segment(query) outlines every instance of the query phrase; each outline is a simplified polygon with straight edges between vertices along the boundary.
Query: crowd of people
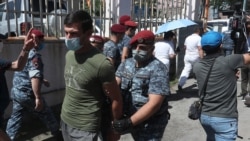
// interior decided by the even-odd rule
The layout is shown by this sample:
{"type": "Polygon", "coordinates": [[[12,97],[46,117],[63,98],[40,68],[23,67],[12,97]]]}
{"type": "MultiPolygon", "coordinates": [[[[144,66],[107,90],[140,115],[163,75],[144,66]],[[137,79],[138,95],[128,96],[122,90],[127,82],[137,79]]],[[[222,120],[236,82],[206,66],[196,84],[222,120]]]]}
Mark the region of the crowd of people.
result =
{"type": "MultiPolygon", "coordinates": [[[[165,32],[162,41],[156,41],[154,33],[148,30],[136,32],[137,24],[130,16],[124,15],[119,18],[119,23],[110,26],[110,36],[108,42],[101,36],[93,35],[93,20],[89,13],[81,9],[68,14],[64,20],[65,44],[68,50],[65,56],[64,78],[65,82],[65,95],[61,109],[60,122],[56,119],[53,113],[41,95],[41,85],[50,86],[43,73],[43,64],[40,52],[44,47],[44,34],[39,30],[31,28],[25,38],[23,48],[15,62],[0,60],[0,125],[0,141],[18,140],[18,133],[21,127],[22,119],[26,111],[33,113],[40,118],[58,141],[84,141],[95,141],[99,138],[103,141],[117,141],[124,133],[130,133],[135,141],[161,141],[170,116],[168,109],[168,97],[170,93],[169,73],[172,59],[176,57],[174,36],[177,36],[171,31],[165,32]],[[10,101],[9,94],[4,74],[6,70],[15,70],[11,92],[11,98],[13,102],[12,114],[7,123],[6,133],[2,124],[4,112],[10,101]]],[[[207,135],[207,141],[214,141],[225,140],[232,141],[237,139],[238,119],[236,91],[236,83],[238,75],[236,70],[250,63],[250,56],[246,54],[231,54],[221,55],[223,45],[229,46],[228,42],[223,42],[223,38],[229,38],[228,33],[224,36],[220,33],[211,31],[201,35],[201,28],[197,26],[192,34],[185,39],[184,46],[185,52],[184,67],[178,82],[178,88],[181,92],[192,69],[196,77],[199,90],[201,90],[205,81],[206,74],[213,63],[211,74],[207,83],[200,121],[207,135]],[[219,76],[221,81],[217,81],[219,76]]],[[[241,96],[245,96],[249,91],[243,88],[241,96]]]]}

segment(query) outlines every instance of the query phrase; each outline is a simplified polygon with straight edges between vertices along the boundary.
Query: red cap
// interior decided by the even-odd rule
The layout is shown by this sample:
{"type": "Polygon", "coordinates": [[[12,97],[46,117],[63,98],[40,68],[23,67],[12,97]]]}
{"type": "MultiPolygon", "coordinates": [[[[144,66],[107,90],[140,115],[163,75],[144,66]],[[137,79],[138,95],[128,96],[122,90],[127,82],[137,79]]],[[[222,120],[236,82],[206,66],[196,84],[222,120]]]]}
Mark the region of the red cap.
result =
{"type": "Polygon", "coordinates": [[[44,35],[40,30],[34,29],[31,31],[31,33],[36,35],[36,36],[40,38],[44,38],[44,35]]]}
{"type": "Polygon", "coordinates": [[[137,27],[137,23],[136,23],[133,21],[126,21],[124,25],[127,26],[133,27],[137,27]]]}
{"type": "Polygon", "coordinates": [[[155,35],[153,34],[154,33],[148,30],[144,30],[139,32],[134,36],[133,36],[131,40],[130,41],[130,45],[132,45],[136,43],[139,44],[153,45],[155,40],[155,35]]]}
{"type": "Polygon", "coordinates": [[[100,43],[100,44],[104,43],[104,39],[100,36],[96,35],[92,35],[92,37],[91,35],[89,39],[91,43],[100,43]]]}
{"type": "Polygon", "coordinates": [[[125,33],[126,29],[125,26],[118,24],[114,24],[113,26],[112,24],[111,31],[112,32],[121,33],[125,33]]]}
{"type": "Polygon", "coordinates": [[[128,22],[131,18],[131,17],[127,15],[124,15],[120,17],[119,20],[119,24],[124,25],[127,20],[128,22]]]}

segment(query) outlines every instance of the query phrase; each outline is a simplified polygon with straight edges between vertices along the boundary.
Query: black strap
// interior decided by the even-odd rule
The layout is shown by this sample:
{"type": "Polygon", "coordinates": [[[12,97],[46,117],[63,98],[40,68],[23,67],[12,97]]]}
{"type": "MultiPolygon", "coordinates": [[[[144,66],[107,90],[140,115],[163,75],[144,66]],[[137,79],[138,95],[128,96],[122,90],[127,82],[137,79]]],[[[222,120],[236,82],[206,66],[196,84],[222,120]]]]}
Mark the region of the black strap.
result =
{"type": "Polygon", "coordinates": [[[207,75],[203,86],[200,92],[200,96],[202,96],[201,99],[201,104],[202,104],[206,94],[206,89],[209,76],[211,72],[213,66],[216,59],[217,58],[215,58],[212,63],[212,65],[211,65],[207,75]],[[202,95],[203,93],[203,97],[202,95]]]}

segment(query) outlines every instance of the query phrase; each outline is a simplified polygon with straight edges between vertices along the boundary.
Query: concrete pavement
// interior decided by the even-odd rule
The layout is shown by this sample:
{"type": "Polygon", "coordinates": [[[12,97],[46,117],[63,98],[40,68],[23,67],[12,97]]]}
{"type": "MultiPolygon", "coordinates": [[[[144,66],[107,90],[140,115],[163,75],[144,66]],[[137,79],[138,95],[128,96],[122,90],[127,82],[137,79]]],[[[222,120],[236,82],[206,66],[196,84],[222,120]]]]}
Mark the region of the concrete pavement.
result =
{"type": "MultiPolygon", "coordinates": [[[[189,107],[194,100],[197,99],[197,85],[196,80],[192,79],[189,79],[184,87],[184,91],[180,94],[176,94],[177,86],[178,85],[174,85],[171,90],[174,94],[169,97],[169,104],[173,107],[169,110],[171,114],[171,118],[167,127],[164,134],[163,141],[204,141],[206,140],[206,136],[204,131],[199,122],[199,120],[190,120],[187,116],[189,107]]],[[[243,138],[237,138],[237,141],[250,141],[250,133],[249,135],[250,128],[249,124],[250,122],[249,118],[250,116],[249,107],[246,107],[243,102],[242,102],[240,97],[238,97],[238,102],[239,122],[239,126],[238,135],[243,138]]],[[[240,92],[240,80],[238,80],[237,85],[238,89],[237,96],[240,92]]]]}
{"type": "MultiPolygon", "coordinates": [[[[197,97],[197,87],[195,79],[188,79],[183,92],[177,94],[177,86],[176,84],[171,87],[172,94],[169,98],[169,110],[171,114],[171,118],[166,128],[162,141],[205,141],[206,137],[205,133],[198,120],[191,120],[187,117],[188,111],[190,105],[197,97]]],[[[54,141],[54,140],[44,126],[44,125],[37,121],[29,121],[26,126],[27,126],[22,132],[22,139],[19,141],[54,141]]],[[[250,128],[249,123],[250,125],[250,116],[249,107],[246,107],[240,98],[236,98],[238,99],[239,121],[239,130],[238,134],[243,138],[237,138],[237,141],[250,141],[250,133],[249,135],[250,128]]],[[[134,141],[129,134],[121,136],[120,141],[134,141]]],[[[61,107],[56,107],[58,108],[54,108],[55,113],[59,113],[61,107]]],[[[238,95],[240,92],[240,80],[238,80],[238,95]]],[[[35,117],[31,119],[36,119],[35,117]]]]}

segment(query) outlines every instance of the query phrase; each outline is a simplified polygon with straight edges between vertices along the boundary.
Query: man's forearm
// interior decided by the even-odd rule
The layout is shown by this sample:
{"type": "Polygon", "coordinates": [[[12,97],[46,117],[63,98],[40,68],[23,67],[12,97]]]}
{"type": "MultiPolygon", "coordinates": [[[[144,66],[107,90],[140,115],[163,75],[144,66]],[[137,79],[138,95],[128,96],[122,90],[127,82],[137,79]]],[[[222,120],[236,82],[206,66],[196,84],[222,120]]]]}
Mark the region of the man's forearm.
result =
{"type": "Polygon", "coordinates": [[[12,62],[12,65],[10,69],[13,70],[22,70],[24,67],[27,61],[28,55],[30,50],[28,50],[23,47],[23,48],[20,53],[16,61],[12,62]]]}
{"type": "Polygon", "coordinates": [[[23,68],[25,65],[26,64],[29,53],[30,50],[28,50],[23,47],[23,48],[18,58],[18,64],[17,62],[18,66],[17,64],[18,68],[23,69],[23,68]]]}
{"type": "Polygon", "coordinates": [[[199,57],[202,58],[204,57],[204,52],[201,48],[197,51],[199,51],[199,57]]]}
{"type": "Polygon", "coordinates": [[[160,108],[165,98],[164,96],[152,94],[149,94],[149,101],[140,108],[137,112],[133,114],[130,118],[132,121],[133,125],[137,125],[145,121],[154,115],[160,108]]]}
{"type": "Polygon", "coordinates": [[[112,103],[111,105],[112,115],[114,119],[120,119],[122,116],[122,96],[121,96],[119,88],[117,84],[116,80],[114,80],[111,82],[103,85],[103,89],[108,97],[109,97],[112,103]]]}
{"type": "Polygon", "coordinates": [[[29,52],[35,45],[34,39],[31,35],[32,33],[30,32],[34,29],[32,28],[31,28],[26,36],[24,40],[24,45],[21,52],[20,52],[19,56],[16,61],[12,62],[12,64],[10,68],[8,69],[13,70],[22,70],[24,67],[26,63],[28,56],[29,52]]]}
{"type": "Polygon", "coordinates": [[[121,119],[122,115],[122,109],[121,111],[122,107],[122,106],[121,102],[114,100],[112,102],[112,108],[111,106],[112,110],[111,108],[112,112],[113,120],[116,120],[121,119]]]}
{"type": "Polygon", "coordinates": [[[40,99],[41,97],[41,82],[40,78],[33,78],[31,79],[33,92],[34,94],[36,99],[40,99]]]}

